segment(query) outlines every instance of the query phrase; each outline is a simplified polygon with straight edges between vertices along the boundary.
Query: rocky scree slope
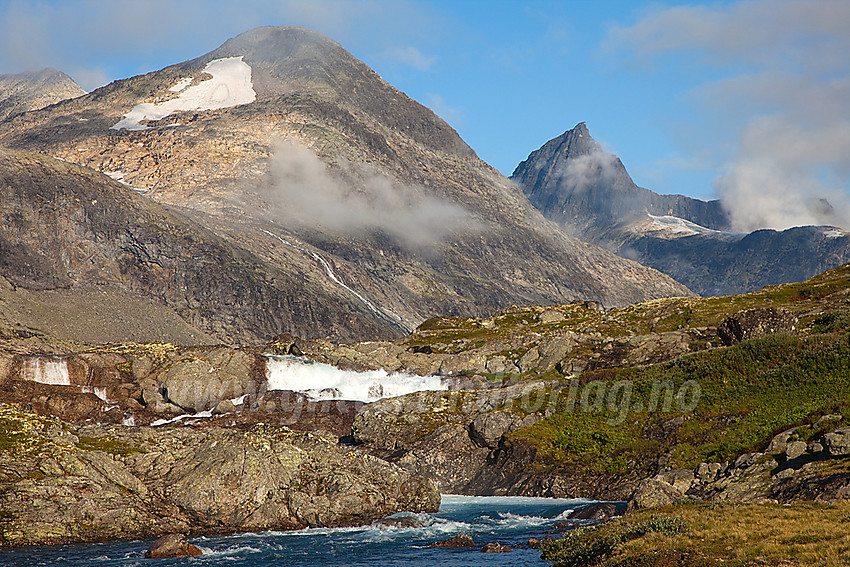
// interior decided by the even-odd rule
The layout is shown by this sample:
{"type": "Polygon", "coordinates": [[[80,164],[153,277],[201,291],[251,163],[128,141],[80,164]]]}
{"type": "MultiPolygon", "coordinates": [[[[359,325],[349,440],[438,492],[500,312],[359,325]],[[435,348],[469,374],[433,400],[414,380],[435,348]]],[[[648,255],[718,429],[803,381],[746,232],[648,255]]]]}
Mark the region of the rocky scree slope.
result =
{"type": "MultiPolygon", "coordinates": [[[[259,28],[240,35],[205,56],[146,75],[118,81],[85,96],[0,123],[0,144],[35,151],[117,175],[158,202],[191,209],[193,220],[286,270],[300,268],[306,290],[332,287],[325,269],[311,253],[318,253],[331,263],[338,277],[383,312],[376,324],[387,326],[387,318],[409,329],[435,313],[484,315],[512,304],[562,303],[576,298],[597,300],[611,307],[660,296],[687,295],[691,292],[665,276],[570,237],[547,222],[509,181],[480,160],[444,121],[382,80],[377,74],[330,39],[304,28],[259,28]],[[249,67],[255,101],[219,110],[177,112],[157,121],[147,121],[145,130],[112,129],[136,104],[170,101],[180,95],[169,90],[186,77],[197,87],[210,77],[203,70],[209,62],[236,57],[249,67]],[[340,228],[327,221],[300,227],[296,221],[303,212],[289,191],[300,184],[315,190],[323,186],[337,187],[348,200],[364,193],[376,202],[380,216],[405,218],[430,205],[452,218],[413,217],[425,236],[425,243],[404,241],[408,231],[382,227],[371,219],[365,227],[340,228]],[[293,178],[286,166],[295,155],[307,161],[320,179],[293,178]],[[394,199],[411,204],[385,210],[384,206],[394,199]],[[294,245],[280,243],[264,229],[294,245]]],[[[324,322],[314,334],[328,333],[330,324],[324,322]]],[[[363,302],[349,294],[349,302],[362,309],[363,302]]],[[[361,338],[372,336],[363,328],[361,338]]]]}
{"type": "Polygon", "coordinates": [[[85,91],[66,74],[51,68],[47,68],[37,72],[29,72],[0,75],[0,121],[20,113],[43,108],[61,101],[84,95],[85,91]]]}
{"type": "Polygon", "coordinates": [[[591,136],[584,122],[531,153],[516,169],[511,178],[545,216],[572,234],[664,272],[703,296],[745,293],[769,285],[802,281],[850,260],[850,233],[834,227],[798,227],[783,231],[761,230],[746,234],[732,232],[728,213],[719,201],[703,201],[679,195],[660,195],[635,185],[620,160],[604,151],[591,136]]]}

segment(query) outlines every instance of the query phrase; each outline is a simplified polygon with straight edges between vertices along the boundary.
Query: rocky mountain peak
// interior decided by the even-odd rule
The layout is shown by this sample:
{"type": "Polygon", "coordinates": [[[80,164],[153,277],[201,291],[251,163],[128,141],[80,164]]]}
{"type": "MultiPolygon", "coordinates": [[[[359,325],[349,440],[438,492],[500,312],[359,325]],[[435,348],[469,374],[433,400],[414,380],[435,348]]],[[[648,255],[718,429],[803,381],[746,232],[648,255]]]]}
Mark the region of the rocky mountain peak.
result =
{"type": "MultiPolygon", "coordinates": [[[[660,274],[553,229],[515,186],[478,158],[451,127],[430,110],[398,91],[335,42],[309,29],[258,28],[231,39],[209,54],[147,74],[118,81],[76,99],[0,122],[0,145],[45,154],[104,173],[144,194],[146,199],[173,208],[258,263],[265,297],[246,309],[259,318],[248,340],[281,332],[334,337],[394,336],[437,313],[484,315],[511,305],[544,304],[588,298],[612,307],[653,297],[691,294],[687,288],[660,274]],[[316,307],[317,313],[332,304],[339,314],[316,317],[302,311],[291,319],[267,320],[267,313],[295,312],[295,307],[265,309],[268,299],[286,304],[285,296],[316,307]],[[305,332],[296,319],[310,326],[305,332]]],[[[218,322],[230,338],[244,317],[218,322]]]]}
{"type": "Polygon", "coordinates": [[[252,81],[258,100],[271,100],[298,95],[338,106],[357,116],[366,116],[428,147],[466,157],[475,157],[475,153],[447,123],[428,109],[385,82],[378,74],[335,41],[320,33],[303,27],[291,26],[276,27],[266,26],[250,30],[230,39],[214,51],[186,64],[194,68],[215,59],[240,56],[252,68],[252,81]]]}
{"type": "Polygon", "coordinates": [[[601,145],[591,136],[585,121],[581,122],[572,129],[551,140],[539,149],[531,153],[527,159],[519,164],[513,173],[512,178],[523,177],[528,177],[530,173],[535,172],[539,177],[544,163],[546,164],[546,175],[558,174],[564,170],[567,164],[568,160],[603,152],[601,145]]]}
{"type": "Polygon", "coordinates": [[[225,57],[238,54],[245,56],[256,63],[264,62],[277,65],[309,60],[319,61],[341,56],[350,55],[341,45],[321,33],[299,26],[265,26],[252,29],[228,40],[209,55],[215,57],[225,57]]]}
{"type": "Polygon", "coordinates": [[[546,143],[518,165],[511,178],[524,192],[538,209],[551,220],[591,241],[599,241],[600,236],[616,227],[651,218],[647,215],[673,216],[712,229],[725,229],[728,225],[728,217],[718,201],[706,202],[679,195],[660,195],[636,185],[618,157],[605,151],[590,134],[586,124],[582,122],[572,129],[546,143]]]}

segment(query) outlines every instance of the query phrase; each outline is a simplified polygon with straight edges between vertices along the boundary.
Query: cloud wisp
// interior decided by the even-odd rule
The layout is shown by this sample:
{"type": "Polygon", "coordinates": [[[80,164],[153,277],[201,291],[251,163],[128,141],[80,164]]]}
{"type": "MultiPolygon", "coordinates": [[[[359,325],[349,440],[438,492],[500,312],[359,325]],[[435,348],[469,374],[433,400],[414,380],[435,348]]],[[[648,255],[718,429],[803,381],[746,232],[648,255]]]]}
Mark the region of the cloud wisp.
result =
{"type": "Polygon", "coordinates": [[[429,193],[424,187],[417,188],[401,184],[367,166],[342,162],[334,172],[310,150],[291,141],[282,141],[275,145],[270,166],[270,183],[260,189],[260,197],[269,204],[269,213],[276,220],[292,227],[337,235],[366,236],[376,233],[387,235],[403,248],[414,251],[431,251],[453,235],[480,231],[482,225],[462,206],[429,193]]]}
{"type": "Polygon", "coordinates": [[[631,26],[611,28],[606,44],[607,49],[626,49],[636,61],[678,65],[676,56],[687,55],[688,64],[702,70],[705,76],[724,77],[697,85],[691,94],[728,137],[714,142],[733,149],[714,185],[739,231],[766,228],[782,229],[807,224],[826,224],[850,227],[850,113],[850,19],[850,3],[840,0],[743,0],[724,5],[671,7],[650,13],[631,26]]]}

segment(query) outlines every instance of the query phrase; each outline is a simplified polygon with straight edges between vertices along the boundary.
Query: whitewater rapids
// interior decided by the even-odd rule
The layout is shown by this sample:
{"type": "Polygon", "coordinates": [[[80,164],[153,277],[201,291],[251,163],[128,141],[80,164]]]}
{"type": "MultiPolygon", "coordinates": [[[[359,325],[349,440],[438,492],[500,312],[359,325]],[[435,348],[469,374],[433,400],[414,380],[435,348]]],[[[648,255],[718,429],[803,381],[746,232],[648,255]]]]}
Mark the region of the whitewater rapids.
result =
{"type": "Polygon", "coordinates": [[[339,369],[333,366],[293,356],[268,356],[266,364],[266,376],[269,390],[289,390],[303,393],[313,398],[323,400],[353,400],[365,402],[372,402],[380,399],[399,396],[419,391],[447,390],[448,386],[440,376],[421,376],[403,373],[388,373],[383,370],[359,372],[339,369]]]}

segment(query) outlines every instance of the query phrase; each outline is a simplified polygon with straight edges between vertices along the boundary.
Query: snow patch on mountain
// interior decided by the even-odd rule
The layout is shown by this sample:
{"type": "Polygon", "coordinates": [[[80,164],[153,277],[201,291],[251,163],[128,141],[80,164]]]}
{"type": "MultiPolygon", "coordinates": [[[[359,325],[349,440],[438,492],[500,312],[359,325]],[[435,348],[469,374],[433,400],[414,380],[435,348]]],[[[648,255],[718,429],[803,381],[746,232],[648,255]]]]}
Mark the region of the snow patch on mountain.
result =
{"type": "Polygon", "coordinates": [[[149,129],[148,125],[143,125],[141,121],[158,121],[178,111],[200,111],[227,108],[250,103],[257,99],[251,79],[252,68],[243,61],[243,56],[213,60],[203,68],[212,78],[189,88],[184,78],[168,90],[182,93],[176,98],[159,103],[146,103],[138,104],[117,123],[110,128],[116,130],[124,129],[135,131],[149,129]]]}
{"type": "Polygon", "coordinates": [[[104,171],[103,173],[114,180],[129,188],[130,188],[139,193],[142,194],[146,193],[150,188],[137,188],[132,185],[125,180],[124,173],[120,171],[104,171]]]}
{"type": "Polygon", "coordinates": [[[660,231],[666,232],[678,236],[688,236],[700,234],[719,234],[731,236],[743,236],[743,234],[713,230],[684,219],[678,217],[667,215],[659,216],[648,214],[648,217],[652,220],[649,224],[649,230],[660,231]]]}
{"type": "Polygon", "coordinates": [[[191,77],[182,77],[176,84],[169,88],[169,91],[174,92],[180,92],[192,84],[193,78],[191,77]]]}

